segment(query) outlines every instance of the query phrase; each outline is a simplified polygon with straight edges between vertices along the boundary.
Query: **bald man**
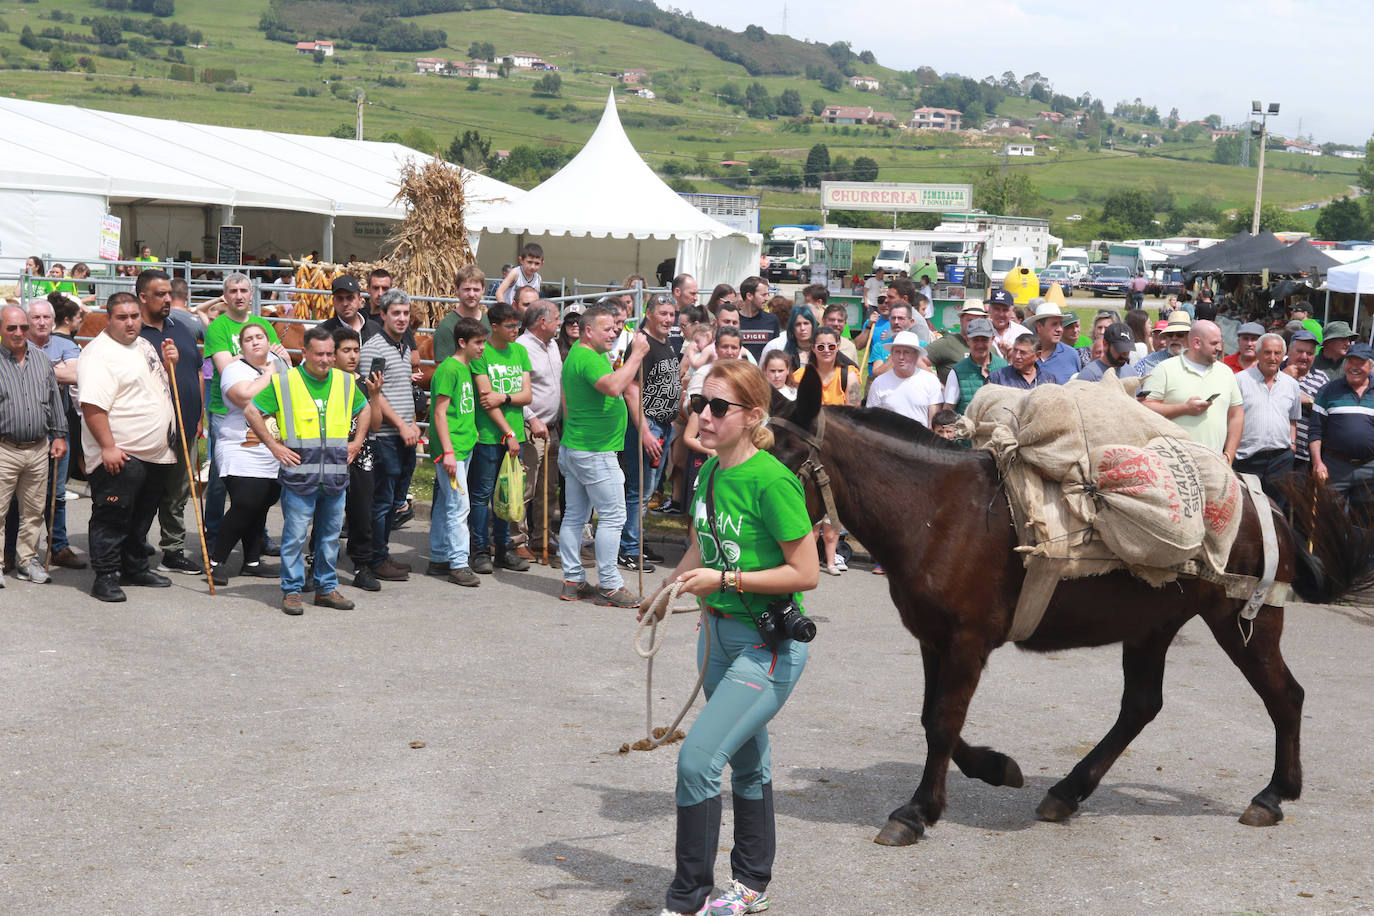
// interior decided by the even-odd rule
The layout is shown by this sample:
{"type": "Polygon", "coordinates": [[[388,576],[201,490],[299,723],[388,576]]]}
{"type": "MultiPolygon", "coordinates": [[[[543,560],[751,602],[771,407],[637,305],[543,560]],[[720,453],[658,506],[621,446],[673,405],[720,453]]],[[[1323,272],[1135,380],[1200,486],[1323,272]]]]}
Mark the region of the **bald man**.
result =
{"type": "Polygon", "coordinates": [[[1185,352],[1160,363],[1145,382],[1145,406],[1171,420],[1190,433],[1193,439],[1225,455],[1228,461],[1234,463],[1244,424],[1243,398],[1232,371],[1220,361],[1222,340],[1220,328],[1212,321],[1202,320],[1192,324],[1185,352]]]}

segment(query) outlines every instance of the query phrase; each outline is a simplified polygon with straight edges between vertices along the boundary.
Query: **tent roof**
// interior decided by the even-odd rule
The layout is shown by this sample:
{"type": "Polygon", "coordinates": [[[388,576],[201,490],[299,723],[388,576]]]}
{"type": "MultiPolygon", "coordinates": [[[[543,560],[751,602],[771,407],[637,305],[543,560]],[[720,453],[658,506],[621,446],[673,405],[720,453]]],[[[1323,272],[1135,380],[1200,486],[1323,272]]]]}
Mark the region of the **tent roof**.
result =
{"type": "Polygon", "coordinates": [[[1218,273],[1257,273],[1270,265],[1265,260],[1277,255],[1286,246],[1272,233],[1266,231],[1254,236],[1245,230],[1217,244],[1175,261],[1174,265],[1189,274],[1218,273]]]}
{"type": "Polygon", "coordinates": [[[573,160],[522,198],[487,211],[469,223],[470,227],[490,232],[647,239],[719,238],[745,235],[697,210],[660,179],[637,153],[621,125],[612,92],[595,132],[573,160]]]}
{"type": "MultiPolygon", "coordinates": [[[[7,127],[0,139],[0,187],[99,195],[118,201],[207,204],[386,219],[402,219],[404,208],[393,202],[401,165],[410,159],[426,160],[425,154],[399,144],[321,137],[187,123],[0,97],[0,109],[7,127]]],[[[469,173],[470,219],[488,206],[520,197],[527,192],[475,173],[469,173]]]]}
{"type": "Polygon", "coordinates": [[[1308,273],[1314,268],[1322,272],[1338,266],[1342,263],[1328,256],[1322,251],[1305,240],[1298,240],[1285,247],[1283,251],[1264,265],[1271,273],[1286,274],[1308,273]]]}
{"type": "Polygon", "coordinates": [[[1348,293],[1369,294],[1374,293],[1374,258],[1349,264],[1333,267],[1326,273],[1326,287],[1332,291],[1348,293]]]}

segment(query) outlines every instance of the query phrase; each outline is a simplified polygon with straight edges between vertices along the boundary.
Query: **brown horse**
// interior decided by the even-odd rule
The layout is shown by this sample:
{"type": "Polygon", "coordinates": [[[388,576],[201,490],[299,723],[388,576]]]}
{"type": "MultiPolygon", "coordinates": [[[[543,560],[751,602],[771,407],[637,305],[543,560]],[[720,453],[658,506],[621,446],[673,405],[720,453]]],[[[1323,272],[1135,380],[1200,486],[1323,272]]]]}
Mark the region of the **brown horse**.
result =
{"type": "MultiPolygon", "coordinates": [[[[1023,786],[1023,775],[1013,758],[989,748],[969,746],[960,736],[967,710],[990,652],[1005,643],[1025,573],[1010,511],[992,455],[940,439],[919,423],[885,410],[826,406],[823,425],[819,423],[820,378],[808,369],[793,403],[776,396],[775,456],[802,475],[813,520],[823,514],[816,484],[803,465],[809,457],[828,472],[839,518],[884,568],[904,626],[920,641],[925,679],[922,721],[929,745],[922,778],[911,800],[893,811],[875,841],[884,845],[912,845],[946,807],[946,776],[951,758],[964,774],[994,785],[1023,786]]],[[[1201,615],[1220,645],[1261,698],[1276,728],[1275,766],[1269,784],[1255,796],[1240,821],[1250,826],[1270,826],[1282,819],[1281,801],[1300,796],[1299,732],[1304,691],[1287,668],[1280,650],[1283,608],[1262,605],[1247,645],[1236,622],[1243,601],[1228,599],[1221,587],[1199,579],[1183,579],[1167,589],[1157,589],[1124,572],[1061,582],[1036,632],[1017,646],[1037,652],[1122,643],[1124,690],[1119,717],[1107,734],[1045,797],[1036,813],[1054,822],[1071,816],[1137,734],[1161,710],[1165,656],[1176,633],[1191,618],[1201,615]]],[[[1305,600],[1324,603],[1358,582],[1344,573],[1368,569],[1369,536],[1354,528],[1333,500],[1325,501],[1314,524],[1349,536],[1318,538],[1319,562],[1306,553],[1290,524],[1273,509],[1279,548],[1278,581],[1291,583],[1305,600]]],[[[1259,518],[1247,499],[1244,518],[1227,566],[1229,572],[1259,577],[1263,563],[1259,518]]]]}

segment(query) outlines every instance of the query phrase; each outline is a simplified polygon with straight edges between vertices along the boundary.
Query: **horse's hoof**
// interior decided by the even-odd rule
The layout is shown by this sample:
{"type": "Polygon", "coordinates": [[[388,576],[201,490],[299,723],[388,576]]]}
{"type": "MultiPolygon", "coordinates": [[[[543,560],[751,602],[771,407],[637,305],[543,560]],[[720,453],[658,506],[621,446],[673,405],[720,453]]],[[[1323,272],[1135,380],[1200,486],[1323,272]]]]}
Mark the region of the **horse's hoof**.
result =
{"type": "Polygon", "coordinates": [[[1068,820],[1076,811],[1076,807],[1052,794],[1047,794],[1035,811],[1037,815],[1042,820],[1053,822],[1060,822],[1068,820]]]}
{"type": "Polygon", "coordinates": [[[1284,818],[1281,809],[1275,809],[1257,802],[1252,802],[1239,819],[1240,824],[1253,827],[1270,827],[1275,825],[1284,818]]]}
{"type": "Polygon", "coordinates": [[[1004,769],[1001,782],[1001,785],[1014,788],[1020,788],[1024,787],[1024,778],[1018,764],[1011,757],[1005,757],[1004,769]]]}
{"type": "Polygon", "coordinates": [[[923,828],[914,828],[909,824],[891,818],[875,838],[874,842],[880,845],[895,847],[914,845],[920,838],[923,832],[923,828]]]}

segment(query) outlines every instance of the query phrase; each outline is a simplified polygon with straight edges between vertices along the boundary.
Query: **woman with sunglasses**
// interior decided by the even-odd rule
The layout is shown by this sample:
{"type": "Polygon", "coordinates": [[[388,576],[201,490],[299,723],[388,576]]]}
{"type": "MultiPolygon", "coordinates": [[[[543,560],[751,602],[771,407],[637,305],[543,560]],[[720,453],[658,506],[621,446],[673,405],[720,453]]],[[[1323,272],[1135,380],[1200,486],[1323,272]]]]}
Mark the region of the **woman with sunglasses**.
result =
{"type": "Polygon", "coordinates": [[[706,309],[710,319],[715,318],[719,305],[725,302],[736,303],[738,298],[735,288],[728,284],[722,283],[714,287],[706,305],[706,309]]]}
{"type": "MultiPolygon", "coordinates": [[[[823,326],[815,331],[812,364],[819,373],[822,384],[822,404],[859,406],[862,386],[858,370],[838,353],[839,333],[832,328],[823,326]]],[[[825,572],[837,577],[848,569],[844,558],[836,553],[840,537],[827,517],[819,524],[820,534],[826,553],[825,572]]],[[[799,384],[805,366],[794,371],[792,379],[794,385],[799,384]]]]}
{"type": "Polygon", "coordinates": [[[801,611],[800,592],[816,587],[818,575],[804,495],[799,479],[767,451],[774,437],[763,425],[772,392],[761,371],[737,359],[713,364],[701,393],[691,397],[690,410],[699,417],[702,442],[716,453],[701,470],[706,486],[698,491],[689,514],[693,521],[687,553],[662,588],[679,581],[682,593],[698,596],[711,619],[699,637],[699,658],[710,647],[704,685],[707,702],[680,748],[677,769],[676,869],[661,916],[707,913],[728,916],[764,910],[776,846],[767,723],[778,713],[799,678],[807,657],[808,643],[785,637],[774,649],[763,645],[757,622],[772,602],[785,596],[801,611]],[[730,890],[711,901],[721,814],[721,780],[726,761],[731,764],[734,829],[730,890]]]}

